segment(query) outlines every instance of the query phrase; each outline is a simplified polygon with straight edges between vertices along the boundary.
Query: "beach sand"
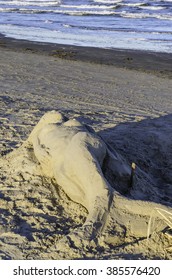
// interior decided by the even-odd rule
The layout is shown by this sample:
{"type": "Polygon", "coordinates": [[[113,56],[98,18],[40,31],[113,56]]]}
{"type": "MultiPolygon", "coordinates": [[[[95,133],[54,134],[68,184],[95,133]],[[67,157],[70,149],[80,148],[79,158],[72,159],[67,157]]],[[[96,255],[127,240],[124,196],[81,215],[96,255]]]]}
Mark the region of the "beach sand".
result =
{"type": "MultiPolygon", "coordinates": [[[[139,169],[149,176],[149,183],[155,186],[157,193],[149,196],[149,201],[159,202],[159,208],[163,204],[172,207],[172,147],[171,143],[172,135],[172,112],[171,91],[172,87],[171,72],[171,54],[166,54],[131,51],[105,50],[49,44],[42,44],[0,37],[0,143],[0,216],[0,259],[165,259],[172,259],[172,235],[168,229],[160,231],[161,225],[159,220],[152,229],[153,233],[147,242],[145,235],[147,231],[149,219],[145,219],[142,225],[138,224],[140,214],[136,214],[134,227],[138,226],[137,234],[133,233],[131,224],[124,227],[119,223],[115,223],[114,213],[111,213],[105,235],[105,241],[101,244],[86,246],[82,248],[60,241],[73,230],[83,224],[88,213],[82,206],[71,201],[60,187],[55,186],[49,179],[30,171],[35,168],[34,158],[29,158],[25,165],[22,164],[25,151],[20,147],[44,113],[53,110],[57,110],[69,118],[76,118],[83,123],[91,126],[105,141],[119,152],[127,161],[130,165],[133,161],[139,169]]],[[[121,219],[127,212],[120,210],[121,219]]],[[[154,191],[150,185],[150,194],[154,191]]]]}

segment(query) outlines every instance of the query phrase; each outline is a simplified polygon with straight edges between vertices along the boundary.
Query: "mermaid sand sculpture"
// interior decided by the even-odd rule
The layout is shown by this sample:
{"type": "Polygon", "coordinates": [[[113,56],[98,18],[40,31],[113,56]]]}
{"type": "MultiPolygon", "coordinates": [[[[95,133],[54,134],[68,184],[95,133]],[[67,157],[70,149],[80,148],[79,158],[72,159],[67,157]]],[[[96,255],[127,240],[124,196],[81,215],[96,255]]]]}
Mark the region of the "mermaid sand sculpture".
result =
{"type": "MultiPolygon", "coordinates": [[[[82,125],[78,120],[67,120],[58,112],[53,111],[45,114],[33,130],[28,139],[28,141],[33,147],[35,155],[41,166],[44,175],[55,179],[57,184],[62,187],[65,193],[75,202],[82,204],[88,211],[88,216],[82,228],[82,238],[86,238],[89,240],[97,238],[101,235],[104,229],[113,199],[114,198],[116,210],[123,209],[129,212],[131,218],[132,212],[141,215],[145,215],[149,216],[151,211],[156,205],[155,203],[139,201],[133,202],[119,193],[129,188],[131,173],[131,169],[121,156],[114,151],[110,150],[102,139],[89,127],[82,125]],[[114,179],[115,190],[110,184],[105,177],[102,170],[109,169],[114,179]]],[[[121,221],[125,224],[126,220],[121,221]]]]}

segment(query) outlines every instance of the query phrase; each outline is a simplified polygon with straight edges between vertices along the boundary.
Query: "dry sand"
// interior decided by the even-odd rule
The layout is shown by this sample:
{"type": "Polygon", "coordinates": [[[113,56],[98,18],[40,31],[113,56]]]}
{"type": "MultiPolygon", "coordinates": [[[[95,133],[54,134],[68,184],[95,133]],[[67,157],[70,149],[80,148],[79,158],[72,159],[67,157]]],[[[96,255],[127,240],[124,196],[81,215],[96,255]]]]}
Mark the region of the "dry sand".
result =
{"type": "MultiPolygon", "coordinates": [[[[105,56],[106,52],[86,49],[89,54],[88,62],[83,61],[82,48],[75,49],[75,56],[69,55],[71,49],[55,53],[54,44],[49,49],[46,44],[45,50],[41,50],[40,45],[31,45],[26,49],[27,42],[20,42],[18,50],[16,41],[12,40],[11,45],[2,38],[0,42],[0,136],[0,156],[0,259],[117,259],[172,259],[172,238],[171,233],[164,223],[162,232],[162,222],[156,220],[152,229],[153,233],[147,242],[146,236],[149,220],[146,216],[142,224],[139,223],[141,214],[133,212],[135,224],[126,223],[130,218],[125,209],[118,210],[118,218],[125,219],[125,228],[120,221],[116,222],[115,213],[111,211],[105,234],[105,240],[97,244],[89,244],[81,248],[75,244],[66,243],[65,236],[83,224],[87,216],[87,211],[82,206],[71,201],[60,188],[47,178],[43,177],[34,159],[21,145],[28,137],[33,128],[44,113],[56,109],[70,118],[76,118],[86,124],[91,125],[102,138],[122,155],[130,163],[135,162],[138,170],[142,170],[141,176],[145,183],[147,179],[149,188],[146,193],[136,190],[130,198],[136,201],[136,199],[147,200],[159,203],[159,207],[164,204],[172,207],[172,109],[171,94],[172,84],[170,68],[170,57],[156,54],[145,54],[133,53],[128,60],[128,53],[121,53],[121,60],[115,63],[115,58],[111,59],[112,51],[105,56]],[[100,54],[107,61],[110,65],[100,64],[100,54]]],[[[160,220],[164,220],[160,214],[160,220]]],[[[114,56],[118,56],[115,51],[114,56]]]]}

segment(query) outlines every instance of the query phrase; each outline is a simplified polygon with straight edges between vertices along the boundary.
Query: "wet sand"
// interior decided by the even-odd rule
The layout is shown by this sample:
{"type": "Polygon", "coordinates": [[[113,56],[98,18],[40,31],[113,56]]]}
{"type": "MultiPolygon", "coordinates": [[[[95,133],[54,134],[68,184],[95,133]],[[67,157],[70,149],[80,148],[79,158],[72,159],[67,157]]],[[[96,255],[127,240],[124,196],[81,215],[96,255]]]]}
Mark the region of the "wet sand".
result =
{"type": "Polygon", "coordinates": [[[142,71],[150,72],[159,76],[172,77],[172,55],[169,53],[153,52],[133,50],[108,49],[104,49],[89,47],[85,47],[65,45],[49,43],[32,42],[25,40],[18,40],[11,38],[7,38],[1,35],[0,36],[0,48],[11,49],[9,50],[24,52],[29,53],[34,53],[47,55],[69,60],[82,61],[108,65],[113,65],[117,67],[142,71]]]}

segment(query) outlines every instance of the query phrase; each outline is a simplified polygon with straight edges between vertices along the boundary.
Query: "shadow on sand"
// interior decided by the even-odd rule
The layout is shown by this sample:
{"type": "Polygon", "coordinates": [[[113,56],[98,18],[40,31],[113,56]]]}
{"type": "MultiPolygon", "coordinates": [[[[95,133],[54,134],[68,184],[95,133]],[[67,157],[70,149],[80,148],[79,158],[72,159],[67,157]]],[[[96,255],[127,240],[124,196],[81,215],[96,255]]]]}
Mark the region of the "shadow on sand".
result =
{"type": "Polygon", "coordinates": [[[139,122],[132,122],[122,123],[112,128],[106,129],[99,132],[99,134],[110,147],[118,152],[125,158],[130,165],[131,165],[133,161],[136,165],[136,170],[138,169],[143,171],[145,175],[156,188],[158,191],[159,198],[148,197],[148,201],[160,202],[164,204],[172,205],[172,124],[172,114],[153,119],[146,119],[139,122]]]}

